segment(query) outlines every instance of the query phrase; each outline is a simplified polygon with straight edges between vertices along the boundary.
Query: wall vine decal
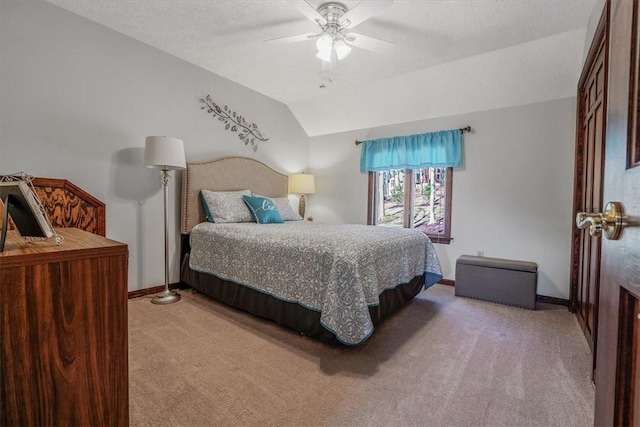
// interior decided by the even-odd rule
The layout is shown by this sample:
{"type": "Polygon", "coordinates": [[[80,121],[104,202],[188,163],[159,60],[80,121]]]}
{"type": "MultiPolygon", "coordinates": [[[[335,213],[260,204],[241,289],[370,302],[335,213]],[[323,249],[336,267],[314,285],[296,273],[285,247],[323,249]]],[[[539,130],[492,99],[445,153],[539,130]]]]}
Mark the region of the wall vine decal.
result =
{"type": "Polygon", "coordinates": [[[259,141],[267,141],[270,139],[263,136],[255,123],[248,123],[244,117],[229,109],[227,105],[222,108],[211,99],[210,95],[205,95],[207,96],[199,101],[205,104],[200,110],[207,110],[208,113],[213,114],[214,118],[217,117],[219,121],[224,122],[226,131],[237,132],[240,140],[244,141],[245,145],[252,145],[253,151],[257,151],[259,141]]]}

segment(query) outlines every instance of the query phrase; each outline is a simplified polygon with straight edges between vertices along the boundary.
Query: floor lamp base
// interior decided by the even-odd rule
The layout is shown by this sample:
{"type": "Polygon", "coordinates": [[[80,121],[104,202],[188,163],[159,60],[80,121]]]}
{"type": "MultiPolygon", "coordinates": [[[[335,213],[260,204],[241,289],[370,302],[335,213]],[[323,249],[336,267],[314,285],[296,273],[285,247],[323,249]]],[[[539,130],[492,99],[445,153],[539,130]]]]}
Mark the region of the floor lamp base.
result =
{"type": "Polygon", "coordinates": [[[181,299],[181,295],[174,291],[166,290],[154,296],[151,302],[155,304],[169,304],[177,302],[181,299]]]}

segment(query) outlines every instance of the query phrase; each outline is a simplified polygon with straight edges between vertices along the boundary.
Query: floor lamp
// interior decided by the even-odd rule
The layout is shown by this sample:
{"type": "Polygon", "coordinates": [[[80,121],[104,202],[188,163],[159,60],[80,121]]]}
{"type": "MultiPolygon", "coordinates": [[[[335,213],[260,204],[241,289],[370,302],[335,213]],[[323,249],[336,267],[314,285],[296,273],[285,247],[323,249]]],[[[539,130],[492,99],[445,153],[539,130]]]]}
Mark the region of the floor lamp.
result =
{"type": "Polygon", "coordinates": [[[180,294],[169,289],[169,263],[168,194],[169,171],[185,169],[186,164],[183,141],[177,138],[162,136],[148,136],[145,141],[145,166],[151,168],[160,169],[162,172],[161,178],[164,192],[164,245],[165,289],[154,297],[151,302],[155,304],[170,304],[179,301],[181,298],[180,294]]]}

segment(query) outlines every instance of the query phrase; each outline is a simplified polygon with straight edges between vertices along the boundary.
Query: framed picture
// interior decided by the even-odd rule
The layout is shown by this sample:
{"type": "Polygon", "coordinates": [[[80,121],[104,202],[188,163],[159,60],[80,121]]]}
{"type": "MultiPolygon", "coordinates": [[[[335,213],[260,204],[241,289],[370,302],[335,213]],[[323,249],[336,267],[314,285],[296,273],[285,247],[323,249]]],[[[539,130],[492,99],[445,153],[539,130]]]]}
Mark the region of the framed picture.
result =
{"type": "Polygon", "coordinates": [[[31,190],[25,181],[10,181],[8,182],[0,182],[0,201],[3,205],[2,232],[0,236],[0,251],[4,251],[4,246],[9,223],[7,217],[11,217],[20,235],[24,237],[37,237],[48,238],[53,236],[54,232],[44,213],[40,210],[39,206],[31,190]]]}

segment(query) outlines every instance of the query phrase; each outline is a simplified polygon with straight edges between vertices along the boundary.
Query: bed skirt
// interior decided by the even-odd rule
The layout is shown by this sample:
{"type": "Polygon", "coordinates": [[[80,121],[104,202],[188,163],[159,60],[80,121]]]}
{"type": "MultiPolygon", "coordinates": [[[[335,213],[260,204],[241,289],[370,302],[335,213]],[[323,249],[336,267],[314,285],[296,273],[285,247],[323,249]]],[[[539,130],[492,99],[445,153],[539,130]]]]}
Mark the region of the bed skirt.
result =
{"type": "MultiPolygon", "coordinates": [[[[248,312],[260,317],[272,320],[281,325],[292,329],[304,335],[329,343],[341,343],[334,334],[322,326],[320,322],[320,312],[306,308],[296,303],[284,301],[246,286],[218,278],[213,275],[196,272],[189,268],[189,254],[185,254],[182,261],[181,272],[181,281],[198,291],[208,296],[234,307],[248,312]]],[[[385,290],[379,297],[380,302],[378,306],[369,307],[369,311],[374,327],[380,324],[382,320],[396,312],[421,291],[425,281],[424,274],[416,277],[407,284],[402,284],[392,289],[385,290]]]]}

